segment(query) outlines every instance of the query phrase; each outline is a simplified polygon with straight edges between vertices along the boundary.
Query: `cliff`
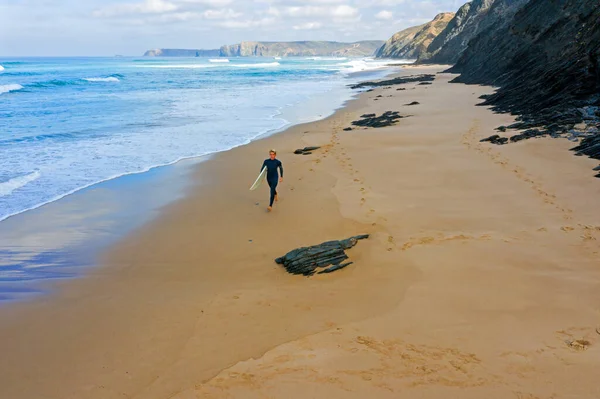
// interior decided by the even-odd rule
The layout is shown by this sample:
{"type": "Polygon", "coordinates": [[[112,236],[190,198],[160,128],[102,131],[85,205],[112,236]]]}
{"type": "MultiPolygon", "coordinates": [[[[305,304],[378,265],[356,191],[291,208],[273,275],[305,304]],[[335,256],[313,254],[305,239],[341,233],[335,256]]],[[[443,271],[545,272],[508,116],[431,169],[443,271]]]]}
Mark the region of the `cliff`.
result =
{"type": "Polygon", "coordinates": [[[588,137],[588,142],[594,143],[589,151],[581,153],[600,159],[600,25],[600,6],[597,0],[530,0],[508,20],[498,20],[471,40],[454,67],[448,71],[462,74],[453,81],[465,83],[493,85],[499,87],[495,93],[485,97],[482,105],[491,105],[495,111],[519,115],[517,123],[507,128],[529,129],[510,138],[511,142],[544,135],[555,137],[565,136],[574,141],[582,137],[588,137]]]}
{"type": "Polygon", "coordinates": [[[290,56],[328,56],[359,57],[370,56],[374,55],[376,51],[384,42],[375,40],[373,41],[364,41],[352,43],[344,43],[324,41],[277,42],[243,42],[238,44],[222,46],[220,50],[220,56],[226,57],[247,56],[283,57],[290,56]]]}
{"type": "Polygon", "coordinates": [[[190,49],[192,50],[182,49],[156,49],[147,51],[144,55],[146,57],[218,57],[220,53],[219,49],[212,50],[190,49]]]}
{"type": "Polygon", "coordinates": [[[384,44],[377,52],[376,56],[379,58],[391,58],[416,59],[422,55],[427,49],[435,38],[443,31],[452,19],[453,21],[454,13],[440,13],[431,21],[422,25],[406,29],[397,33],[384,44]]]}
{"type": "Polygon", "coordinates": [[[480,33],[485,31],[495,24],[511,21],[513,14],[524,4],[529,0],[474,0],[465,4],[458,10],[454,18],[446,27],[431,43],[426,52],[424,52],[417,62],[424,63],[455,64],[463,52],[468,46],[470,41],[480,33]]]}

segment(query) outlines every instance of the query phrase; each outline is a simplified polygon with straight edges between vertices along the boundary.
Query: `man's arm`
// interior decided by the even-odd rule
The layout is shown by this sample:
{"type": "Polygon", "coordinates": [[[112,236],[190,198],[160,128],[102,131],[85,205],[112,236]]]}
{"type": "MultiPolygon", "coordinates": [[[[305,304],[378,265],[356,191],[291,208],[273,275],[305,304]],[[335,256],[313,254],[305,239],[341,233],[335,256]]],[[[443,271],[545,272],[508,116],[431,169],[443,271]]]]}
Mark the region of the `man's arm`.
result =
{"type": "Polygon", "coordinates": [[[267,160],[263,161],[263,163],[260,169],[260,172],[262,172],[262,171],[266,166],[266,161],[267,160]]]}
{"type": "Polygon", "coordinates": [[[281,161],[279,161],[279,165],[278,166],[280,171],[280,175],[282,179],[283,177],[283,169],[281,161]]]}

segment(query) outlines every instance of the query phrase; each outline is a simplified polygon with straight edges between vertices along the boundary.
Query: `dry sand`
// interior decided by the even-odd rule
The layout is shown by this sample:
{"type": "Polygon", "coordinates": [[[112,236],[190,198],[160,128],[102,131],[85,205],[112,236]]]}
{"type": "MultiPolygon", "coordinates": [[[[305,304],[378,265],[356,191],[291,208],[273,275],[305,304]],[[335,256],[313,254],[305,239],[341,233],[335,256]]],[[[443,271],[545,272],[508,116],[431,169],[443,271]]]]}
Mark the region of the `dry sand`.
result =
{"type": "Polygon", "coordinates": [[[573,143],[550,139],[532,140],[501,147],[478,143],[512,118],[473,105],[492,88],[449,84],[450,75],[440,74],[432,86],[408,84],[405,91],[381,88],[364,94],[326,120],[294,127],[286,132],[219,155],[199,167],[195,177],[202,184],[156,220],[120,243],[83,279],[61,283],[58,294],[0,310],[0,398],[104,399],[281,398],[600,398],[600,337],[595,328],[600,325],[600,215],[597,208],[600,186],[591,169],[596,163],[565,151],[573,143]],[[340,272],[307,278],[287,274],[272,260],[294,248],[368,232],[373,236],[347,252],[355,263],[340,272]],[[247,191],[270,147],[277,148],[286,172],[278,203],[271,214],[266,212],[267,188],[247,191]],[[389,110],[411,115],[392,128],[341,131],[362,114],[389,110]],[[323,148],[308,156],[292,155],[294,148],[321,144],[323,148]],[[415,100],[421,105],[404,106],[415,100]]]}

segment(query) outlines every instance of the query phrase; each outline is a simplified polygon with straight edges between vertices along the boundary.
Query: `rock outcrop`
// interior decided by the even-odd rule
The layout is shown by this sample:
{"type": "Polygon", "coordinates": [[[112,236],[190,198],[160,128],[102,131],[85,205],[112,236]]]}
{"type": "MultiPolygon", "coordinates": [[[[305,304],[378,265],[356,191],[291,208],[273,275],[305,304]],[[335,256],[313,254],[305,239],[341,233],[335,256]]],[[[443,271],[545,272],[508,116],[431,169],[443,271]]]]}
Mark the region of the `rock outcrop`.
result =
{"type": "Polygon", "coordinates": [[[381,58],[417,59],[425,52],[433,41],[446,27],[452,19],[453,21],[454,13],[440,13],[431,21],[422,25],[406,29],[397,33],[391,38],[377,51],[376,56],[381,58]]]}
{"type": "MultiPolygon", "coordinates": [[[[491,105],[493,110],[518,115],[516,123],[507,128],[512,129],[526,129],[525,133],[510,138],[512,142],[543,136],[559,137],[563,135],[572,140],[598,135],[600,128],[600,5],[597,0],[530,0],[508,20],[497,20],[471,40],[455,65],[449,71],[461,74],[454,81],[463,83],[492,85],[499,88],[495,93],[483,97],[484,101],[481,105],[491,105]]],[[[592,151],[589,155],[593,157],[598,154],[592,151]]],[[[500,3],[508,0],[496,0],[500,3]]]]}
{"type": "Polygon", "coordinates": [[[218,57],[221,51],[217,49],[212,50],[184,49],[154,49],[148,51],[143,55],[146,57],[218,57]]]}
{"type": "Polygon", "coordinates": [[[530,0],[474,0],[463,5],[457,12],[453,20],[449,22],[445,29],[435,38],[427,49],[418,59],[416,63],[452,64],[456,63],[473,38],[492,27],[510,22],[515,12],[530,0]]]}
{"type": "Polygon", "coordinates": [[[373,41],[364,41],[352,43],[346,43],[323,41],[276,42],[254,42],[250,41],[244,42],[238,44],[222,46],[220,50],[220,56],[227,57],[249,56],[264,57],[313,56],[352,57],[361,57],[374,55],[376,51],[383,43],[383,41],[375,40],[373,41]]]}
{"type": "Polygon", "coordinates": [[[554,130],[568,130],[585,120],[590,121],[596,119],[600,102],[600,14],[600,7],[597,0],[532,0],[517,12],[511,22],[497,25],[475,37],[451,71],[461,73],[456,82],[494,85],[500,87],[497,92],[485,98],[484,105],[493,105],[496,111],[519,114],[522,122],[519,128],[529,128],[557,123],[554,130]]]}

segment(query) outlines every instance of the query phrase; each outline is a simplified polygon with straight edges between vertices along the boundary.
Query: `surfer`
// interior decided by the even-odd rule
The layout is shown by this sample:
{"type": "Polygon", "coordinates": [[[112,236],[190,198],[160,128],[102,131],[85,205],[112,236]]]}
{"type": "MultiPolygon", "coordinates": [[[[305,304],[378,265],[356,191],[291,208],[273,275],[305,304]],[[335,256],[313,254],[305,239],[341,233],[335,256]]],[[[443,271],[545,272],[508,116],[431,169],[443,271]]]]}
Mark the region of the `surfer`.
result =
{"type": "Polygon", "coordinates": [[[282,163],[276,157],[276,152],[273,148],[269,152],[269,159],[266,159],[261,167],[261,172],[266,166],[267,170],[267,181],[270,188],[270,202],[268,207],[268,211],[272,211],[273,202],[278,200],[278,195],[276,190],[278,182],[282,182],[283,178],[283,170],[282,163]],[[281,177],[279,177],[278,168],[279,168],[281,177]]]}

